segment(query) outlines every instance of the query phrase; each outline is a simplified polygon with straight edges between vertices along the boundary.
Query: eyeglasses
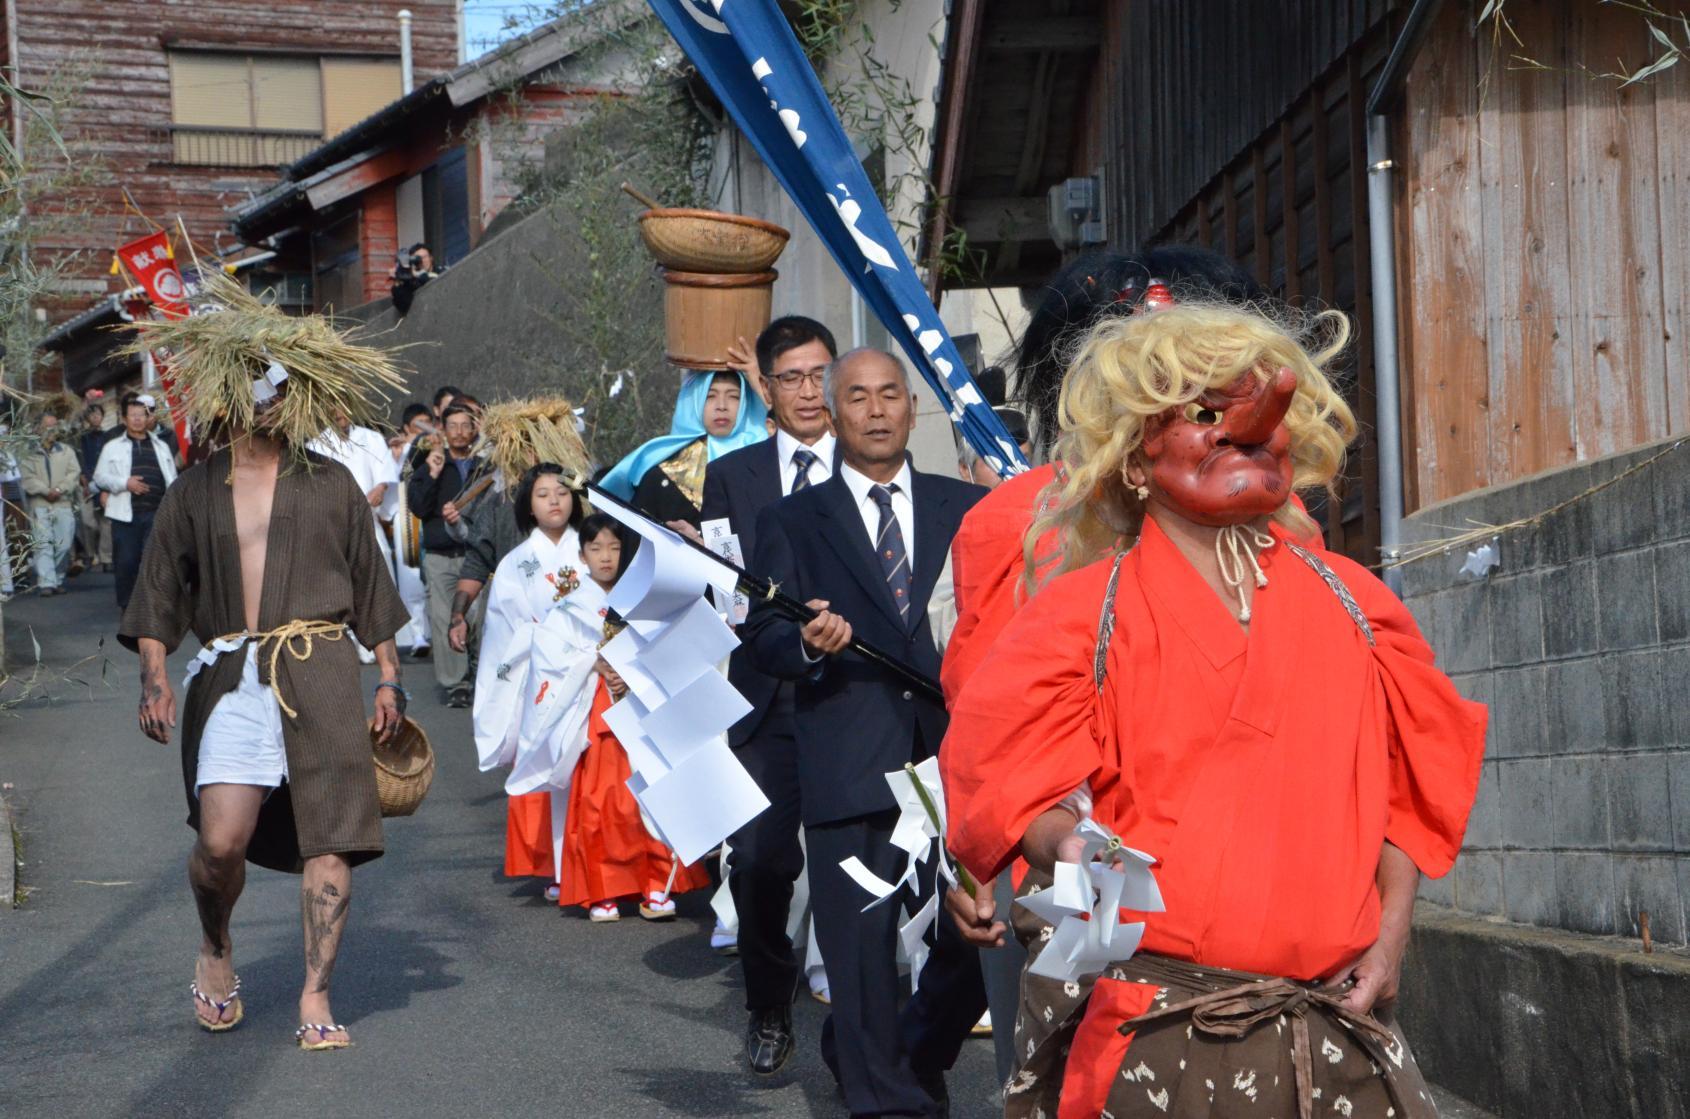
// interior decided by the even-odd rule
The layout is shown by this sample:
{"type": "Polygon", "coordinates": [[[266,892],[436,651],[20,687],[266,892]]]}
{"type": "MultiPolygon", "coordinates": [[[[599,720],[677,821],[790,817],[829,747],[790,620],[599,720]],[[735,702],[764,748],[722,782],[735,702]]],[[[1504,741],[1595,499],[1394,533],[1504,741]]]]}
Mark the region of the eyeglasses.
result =
{"type": "Polygon", "coordinates": [[[819,387],[823,384],[824,372],[820,370],[805,371],[789,370],[770,376],[772,380],[783,390],[790,391],[797,389],[801,384],[808,384],[819,387]]]}

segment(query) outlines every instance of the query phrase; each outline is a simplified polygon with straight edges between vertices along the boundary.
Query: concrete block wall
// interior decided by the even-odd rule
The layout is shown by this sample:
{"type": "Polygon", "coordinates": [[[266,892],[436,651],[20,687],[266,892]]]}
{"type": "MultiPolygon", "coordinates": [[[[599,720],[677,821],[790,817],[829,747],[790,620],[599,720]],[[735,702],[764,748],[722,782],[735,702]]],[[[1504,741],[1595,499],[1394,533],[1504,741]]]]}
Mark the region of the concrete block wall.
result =
{"type": "Polygon", "coordinates": [[[1542,513],[1604,482],[1612,485],[1500,540],[1501,565],[1480,581],[1458,573],[1467,552],[1436,556],[1402,568],[1404,597],[1447,670],[1467,696],[1490,705],[1491,725],[1481,782],[1462,857],[1449,877],[1424,885],[1422,897],[1474,914],[1587,933],[1639,936],[1640,914],[1647,910],[1654,940],[1666,945],[1690,944],[1690,445],[1672,441],[1538,475],[1513,485],[1484,490],[1416,512],[1404,526],[1407,540],[1444,538],[1472,523],[1499,524],[1542,513]],[[1665,455],[1634,473],[1626,471],[1665,451],[1665,455]]]}

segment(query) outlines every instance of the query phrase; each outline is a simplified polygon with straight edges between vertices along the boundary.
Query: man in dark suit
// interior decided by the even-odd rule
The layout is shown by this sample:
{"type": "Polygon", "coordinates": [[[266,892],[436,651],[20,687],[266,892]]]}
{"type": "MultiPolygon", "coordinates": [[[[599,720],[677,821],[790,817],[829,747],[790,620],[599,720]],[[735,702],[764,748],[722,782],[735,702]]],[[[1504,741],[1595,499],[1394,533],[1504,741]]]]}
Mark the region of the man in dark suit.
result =
{"type": "Polygon", "coordinates": [[[891,902],[862,912],[869,898],[839,866],[853,855],[883,880],[897,881],[906,855],[890,841],[899,811],[883,774],[936,753],[947,726],[945,706],[886,669],[847,650],[853,633],[929,676],[940,668],[926,608],[960,519],[985,491],[954,479],[912,471],[905,452],[915,419],[915,400],[902,361],[878,350],[855,350],[830,365],[824,388],[842,457],[835,477],[767,507],[758,519],[754,568],[820,613],[802,626],[761,602],[753,606],[744,635],[763,671],[793,682],[798,766],[816,932],[830,979],[833,1009],[822,1036],[822,1053],[838,1079],[852,1115],[936,1115],[947,1110],[942,1075],[986,1005],[978,957],[944,912],[916,994],[900,1016],[896,942],[901,907],[891,902]]]}
{"type": "MultiPolygon", "coordinates": [[[[805,864],[799,839],[800,801],[793,719],[793,686],[761,672],[744,644],[730,657],[729,680],[753,707],[730,731],[729,743],[770,802],[770,807],[730,838],[728,884],[739,919],[738,948],[744,972],[749,1021],[745,1056],[753,1073],[770,1076],[784,1066],[794,1048],[791,1008],[800,970],[786,927],[795,883],[805,864]]],[[[708,464],[703,490],[702,520],[727,519],[744,556],[755,554],[757,515],[783,497],[828,480],[834,469],[835,443],[822,393],[823,373],[836,355],[835,339],[823,324],[802,316],[787,316],[773,322],[757,337],[754,354],[777,429],[773,438],[730,453],[708,464]]]]}

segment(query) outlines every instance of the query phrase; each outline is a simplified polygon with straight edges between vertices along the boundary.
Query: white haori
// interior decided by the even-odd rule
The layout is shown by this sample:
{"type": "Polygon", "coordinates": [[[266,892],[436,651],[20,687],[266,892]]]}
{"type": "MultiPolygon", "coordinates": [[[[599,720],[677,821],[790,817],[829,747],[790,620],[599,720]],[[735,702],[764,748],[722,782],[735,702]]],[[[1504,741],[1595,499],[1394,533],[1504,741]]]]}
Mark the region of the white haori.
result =
{"type": "Polygon", "coordinates": [[[478,668],[473,715],[475,735],[481,770],[509,766],[506,791],[515,796],[542,790],[565,792],[587,743],[587,727],[596,680],[594,671],[607,609],[606,596],[586,572],[575,530],[567,529],[556,546],[538,529],[500,562],[492,580],[478,668]],[[579,584],[565,594],[558,593],[572,576],[579,584]]]}

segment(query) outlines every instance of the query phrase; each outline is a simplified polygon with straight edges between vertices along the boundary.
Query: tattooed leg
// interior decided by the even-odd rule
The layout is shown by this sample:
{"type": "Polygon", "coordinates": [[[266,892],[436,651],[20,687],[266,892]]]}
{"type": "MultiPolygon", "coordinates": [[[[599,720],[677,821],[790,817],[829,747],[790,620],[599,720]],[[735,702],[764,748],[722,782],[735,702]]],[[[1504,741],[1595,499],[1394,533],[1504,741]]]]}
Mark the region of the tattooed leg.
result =
{"type": "MultiPolygon", "coordinates": [[[[313,856],[305,861],[301,900],[305,969],[304,984],[299,1006],[301,1024],[311,1023],[328,1024],[335,1022],[329,1004],[329,987],[351,899],[350,865],[340,855],[313,856]]],[[[331,1031],[324,1040],[344,1039],[345,1033],[331,1031]]]]}
{"type": "MultiPolygon", "coordinates": [[[[189,878],[201,926],[202,936],[194,977],[200,991],[213,1000],[221,1001],[233,987],[235,973],[229,928],[232,911],[244,887],[246,850],[254,830],[265,790],[256,786],[216,784],[201,788],[199,837],[188,859],[189,878]]],[[[197,1012],[209,1022],[232,1020],[234,1009],[226,1008],[220,1017],[211,1007],[196,1001],[197,1012]]]]}

